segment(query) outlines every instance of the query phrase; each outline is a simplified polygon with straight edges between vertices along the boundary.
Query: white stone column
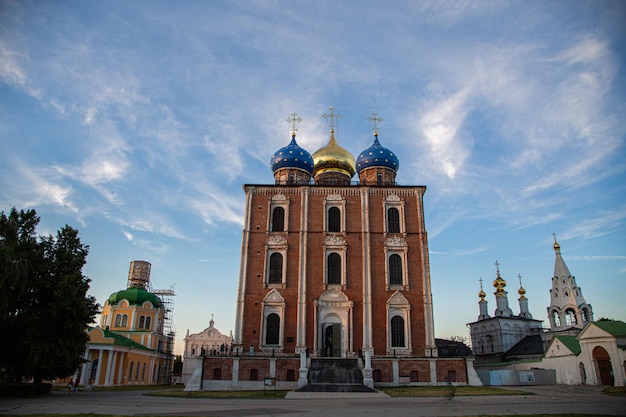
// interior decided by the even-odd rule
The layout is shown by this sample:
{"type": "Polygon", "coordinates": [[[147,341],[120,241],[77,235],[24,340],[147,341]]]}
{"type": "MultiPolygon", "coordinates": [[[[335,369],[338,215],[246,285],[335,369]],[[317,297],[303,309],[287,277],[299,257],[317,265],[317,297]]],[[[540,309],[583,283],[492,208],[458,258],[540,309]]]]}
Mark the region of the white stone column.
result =
{"type": "Polygon", "coordinates": [[[104,385],[107,386],[111,385],[111,379],[112,369],[114,369],[114,353],[112,350],[108,350],[107,353],[107,366],[104,385]]]}
{"type": "Polygon", "coordinates": [[[89,361],[89,354],[90,350],[87,346],[85,353],[83,357],[84,361],[81,368],[81,373],[79,385],[84,385],[88,382],[87,372],[89,361]]]}
{"type": "Polygon", "coordinates": [[[299,375],[298,384],[298,388],[302,388],[308,384],[308,371],[307,364],[306,349],[299,349],[300,359],[299,375]]]}
{"type": "Polygon", "coordinates": [[[306,328],[307,324],[306,317],[306,306],[307,302],[306,295],[306,280],[308,229],[308,187],[301,187],[301,220],[300,229],[299,256],[298,285],[297,316],[297,328],[296,349],[301,348],[306,349],[306,328]]]}
{"type": "Polygon", "coordinates": [[[429,359],[430,367],[430,380],[431,384],[437,384],[437,376],[436,359],[429,359]]]}
{"type": "Polygon", "coordinates": [[[101,349],[99,350],[99,354],[97,370],[95,378],[95,382],[94,385],[100,385],[100,376],[103,365],[103,350],[101,349]]]}
{"type": "Polygon", "coordinates": [[[118,356],[119,362],[118,369],[116,385],[122,383],[123,379],[123,373],[124,369],[123,368],[125,353],[119,351],[118,356]]]}

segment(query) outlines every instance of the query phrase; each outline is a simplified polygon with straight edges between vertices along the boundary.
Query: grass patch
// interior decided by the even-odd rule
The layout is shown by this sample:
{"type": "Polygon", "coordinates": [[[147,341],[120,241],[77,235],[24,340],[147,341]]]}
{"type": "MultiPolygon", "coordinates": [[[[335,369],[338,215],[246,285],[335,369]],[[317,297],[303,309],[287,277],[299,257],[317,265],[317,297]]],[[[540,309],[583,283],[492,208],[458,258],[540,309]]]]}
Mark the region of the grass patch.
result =
{"type": "MultiPolygon", "coordinates": [[[[91,388],[89,391],[144,391],[167,390],[171,390],[173,391],[178,390],[182,391],[184,388],[183,384],[178,386],[166,385],[151,385],[147,386],[135,385],[122,385],[120,386],[100,386],[91,388]]],[[[54,391],[67,391],[68,389],[67,385],[54,385],[52,389],[54,391]]],[[[87,391],[86,387],[83,385],[79,385],[79,392],[87,391]]]]}
{"type": "Polygon", "coordinates": [[[604,389],[603,392],[604,393],[608,395],[617,396],[626,396],[626,387],[610,387],[604,389]]]}
{"type": "Polygon", "coordinates": [[[382,387],[376,388],[392,397],[439,397],[462,396],[508,395],[533,395],[524,391],[505,389],[486,386],[403,386],[401,387],[382,387]]]}
{"type": "Polygon", "coordinates": [[[283,390],[260,390],[238,391],[188,391],[186,392],[182,390],[164,390],[146,393],[143,395],[150,396],[177,397],[180,398],[201,398],[224,399],[252,399],[275,398],[283,398],[291,391],[283,390]]]}

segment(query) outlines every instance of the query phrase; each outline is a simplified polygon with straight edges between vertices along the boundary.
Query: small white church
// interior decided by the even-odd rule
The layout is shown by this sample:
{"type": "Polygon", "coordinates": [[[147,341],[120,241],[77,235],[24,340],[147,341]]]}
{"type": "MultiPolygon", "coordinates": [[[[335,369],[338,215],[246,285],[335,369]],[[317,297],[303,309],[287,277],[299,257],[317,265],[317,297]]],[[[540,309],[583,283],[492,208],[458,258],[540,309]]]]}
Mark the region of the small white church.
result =
{"type": "Polygon", "coordinates": [[[477,320],[469,324],[476,369],[483,383],[487,385],[504,385],[559,384],[578,385],[582,384],[616,386],[624,386],[626,371],[626,322],[611,320],[593,321],[593,311],[591,305],[586,302],[581,289],[562,258],[560,246],[554,236],[555,264],[550,293],[550,305],[547,309],[550,329],[543,329],[542,321],[534,319],[528,309],[528,303],[520,276],[519,301],[519,314],[515,315],[509,306],[506,282],[500,275],[499,265],[496,261],[496,277],[493,283],[495,289],[496,307],[493,316],[489,315],[485,292],[482,287],[479,293],[479,314],[477,320]]]}

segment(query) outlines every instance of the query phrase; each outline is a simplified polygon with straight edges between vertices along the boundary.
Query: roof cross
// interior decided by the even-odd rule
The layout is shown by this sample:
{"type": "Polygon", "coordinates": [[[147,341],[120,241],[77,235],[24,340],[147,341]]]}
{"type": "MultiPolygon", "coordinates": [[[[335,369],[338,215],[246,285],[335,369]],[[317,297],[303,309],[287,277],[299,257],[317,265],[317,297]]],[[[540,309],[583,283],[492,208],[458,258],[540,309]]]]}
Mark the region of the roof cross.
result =
{"type": "Polygon", "coordinates": [[[331,105],[329,108],[330,115],[325,113],[321,116],[326,119],[330,118],[329,126],[331,131],[334,131],[336,122],[340,117],[342,116],[338,114],[334,114],[334,106],[331,105]]]}
{"type": "Polygon", "coordinates": [[[287,120],[287,122],[291,124],[291,133],[294,137],[297,130],[297,124],[301,122],[303,120],[302,118],[298,116],[296,112],[293,112],[287,120]]]}
{"type": "Polygon", "coordinates": [[[376,112],[372,112],[372,116],[369,116],[367,119],[368,121],[373,122],[372,130],[374,131],[374,135],[377,136],[378,136],[378,127],[377,122],[382,122],[383,120],[376,112]]]}

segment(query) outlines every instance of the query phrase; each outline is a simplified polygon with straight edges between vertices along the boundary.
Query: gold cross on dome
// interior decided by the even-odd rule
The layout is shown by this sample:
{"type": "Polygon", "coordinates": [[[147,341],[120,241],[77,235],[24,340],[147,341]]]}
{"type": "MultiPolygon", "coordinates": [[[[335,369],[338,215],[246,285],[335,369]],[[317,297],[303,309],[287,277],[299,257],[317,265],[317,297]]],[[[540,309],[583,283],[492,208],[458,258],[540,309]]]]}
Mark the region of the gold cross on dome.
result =
{"type": "Polygon", "coordinates": [[[373,112],[372,115],[367,118],[368,121],[373,122],[372,130],[373,130],[375,135],[378,135],[378,127],[377,123],[382,121],[384,120],[380,117],[378,115],[376,112],[373,112]]]}
{"type": "Polygon", "coordinates": [[[342,116],[338,114],[334,114],[334,106],[331,105],[329,108],[330,115],[325,113],[321,116],[328,120],[330,118],[329,126],[331,128],[329,129],[334,131],[337,120],[342,116]]]}
{"type": "Polygon", "coordinates": [[[298,116],[296,112],[293,112],[287,120],[287,122],[291,124],[291,132],[294,137],[297,130],[297,124],[301,122],[303,120],[302,118],[298,116]]]}

